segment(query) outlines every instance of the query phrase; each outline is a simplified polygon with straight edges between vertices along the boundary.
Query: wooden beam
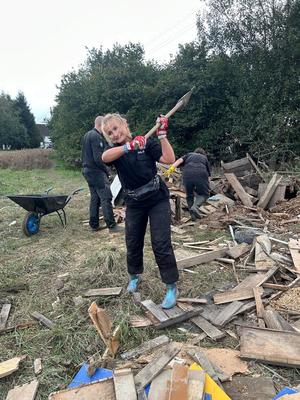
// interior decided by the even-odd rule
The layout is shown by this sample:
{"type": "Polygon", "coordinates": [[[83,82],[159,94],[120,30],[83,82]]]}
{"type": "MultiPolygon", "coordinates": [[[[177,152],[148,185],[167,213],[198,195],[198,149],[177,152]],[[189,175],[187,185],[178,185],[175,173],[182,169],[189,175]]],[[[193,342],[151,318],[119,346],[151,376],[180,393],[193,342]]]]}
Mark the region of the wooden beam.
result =
{"type": "Polygon", "coordinates": [[[118,369],[114,370],[114,386],[115,390],[116,400],[137,400],[137,396],[135,386],[134,380],[132,372],[130,368],[125,368],[121,369],[118,369]]]}
{"type": "Polygon", "coordinates": [[[176,355],[181,349],[181,347],[174,343],[171,343],[165,348],[161,355],[156,358],[148,364],[135,376],[134,380],[138,390],[142,389],[156,377],[163,369],[176,355]]]}
{"type": "Polygon", "coordinates": [[[151,299],[149,299],[141,302],[141,305],[148,311],[160,322],[167,321],[169,318],[160,306],[156,305],[151,299]]]}
{"type": "Polygon", "coordinates": [[[272,178],[268,184],[266,189],[261,198],[260,198],[258,203],[257,206],[259,208],[265,209],[267,206],[272,196],[280,182],[282,178],[281,176],[277,177],[279,176],[275,173],[272,178]]]}
{"type": "Polygon", "coordinates": [[[188,367],[184,365],[178,363],[174,363],[172,371],[170,389],[169,396],[168,400],[188,400],[188,367]]]}
{"type": "Polygon", "coordinates": [[[300,273],[300,239],[296,240],[297,239],[290,239],[289,242],[289,248],[292,258],[294,265],[296,271],[300,273]]]}
{"type": "Polygon", "coordinates": [[[105,296],[117,296],[121,294],[123,288],[121,287],[113,287],[111,288],[107,288],[91,289],[87,290],[83,295],[83,297],[105,296]]]}
{"type": "Polygon", "coordinates": [[[11,308],[11,304],[9,303],[5,303],[7,304],[3,304],[0,314],[0,330],[1,330],[6,328],[7,320],[8,320],[11,308]]]}
{"type": "Polygon", "coordinates": [[[164,329],[165,328],[187,320],[197,316],[201,313],[202,313],[203,309],[201,308],[194,308],[193,310],[185,312],[180,315],[170,318],[166,321],[161,322],[156,324],[154,324],[154,328],[158,330],[160,329],[164,329]]]}
{"type": "MultiPolygon", "coordinates": [[[[236,301],[249,299],[254,297],[253,289],[251,288],[246,288],[244,289],[227,291],[222,293],[217,293],[213,296],[215,305],[216,304],[222,304],[231,302],[236,301]]],[[[260,293],[262,293],[264,289],[260,288],[260,293]]]]}
{"type": "Polygon", "coordinates": [[[248,194],[247,194],[242,186],[236,177],[235,174],[231,173],[226,173],[224,174],[229,183],[233,188],[240,199],[241,201],[245,206],[252,207],[252,202],[248,194]]]}
{"type": "Polygon", "coordinates": [[[197,256],[188,257],[188,258],[177,261],[177,268],[181,270],[185,268],[190,268],[200,264],[211,262],[217,258],[223,257],[227,254],[227,249],[223,248],[221,249],[215,250],[197,255],[197,256]]]}
{"type": "Polygon", "coordinates": [[[280,331],[250,327],[245,327],[241,326],[241,338],[240,342],[241,350],[241,357],[242,359],[259,361],[277,365],[293,367],[300,367],[300,333],[280,331]]]}
{"type": "Polygon", "coordinates": [[[39,383],[37,380],[34,380],[29,383],[27,383],[21,386],[17,386],[10,390],[9,391],[7,395],[6,400],[21,400],[19,399],[26,400],[34,400],[38,389],[39,383]]]}
{"type": "Polygon", "coordinates": [[[205,376],[205,372],[204,371],[196,370],[189,370],[188,373],[188,400],[202,400],[204,395],[205,376]]]}
{"type": "Polygon", "coordinates": [[[162,346],[168,344],[170,340],[167,335],[162,335],[153,339],[143,343],[139,346],[133,349],[128,351],[121,354],[121,358],[125,360],[128,360],[134,358],[143,354],[147,353],[147,352],[162,346]]]}
{"type": "Polygon", "coordinates": [[[32,313],[31,314],[33,318],[34,318],[50,329],[52,329],[55,325],[52,321],[47,318],[42,314],[38,312],[34,312],[32,313]]]}

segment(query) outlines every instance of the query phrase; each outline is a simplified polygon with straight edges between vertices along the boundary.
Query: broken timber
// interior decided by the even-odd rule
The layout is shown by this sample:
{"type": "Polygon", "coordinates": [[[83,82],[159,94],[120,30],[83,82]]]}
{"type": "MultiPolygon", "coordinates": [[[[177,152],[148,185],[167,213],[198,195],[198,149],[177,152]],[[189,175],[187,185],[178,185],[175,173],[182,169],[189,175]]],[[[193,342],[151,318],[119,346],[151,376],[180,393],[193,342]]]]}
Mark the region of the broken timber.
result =
{"type": "Polygon", "coordinates": [[[290,239],[289,242],[289,248],[292,258],[294,265],[296,271],[300,273],[300,239],[296,240],[294,239],[290,239]]]}
{"type": "Polygon", "coordinates": [[[242,359],[259,361],[277,365],[296,367],[300,367],[300,337],[299,333],[293,332],[281,331],[251,327],[247,327],[241,326],[241,357],[242,359]]]}
{"type": "Polygon", "coordinates": [[[153,339],[148,341],[133,349],[122,354],[121,353],[121,358],[125,360],[128,360],[136,357],[148,352],[148,351],[152,350],[169,343],[169,339],[166,335],[162,335],[153,339]]]}
{"type": "Polygon", "coordinates": [[[11,308],[11,304],[9,303],[5,304],[3,304],[0,314],[0,332],[3,329],[5,329],[7,321],[8,320],[11,308]]]}
{"type": "Polygon", "coordinates": [[[168,400],[188,400],[188,367],[184,365],[178,363],[174,363],[172,371],[171,379],[169,396],[168,400]]]}
{"type": "Polygon", "coordinates": [[[245,206],[252,207],[252,202],[250,197],[246,192],[243,187],[240,183],[236,177],[234,173],[226,173],[224,174],[226,178],[235,191],[237,195],[245,206]]]}
{"type": "Polygon", "coordinates": [[[114,287],[112,288],[107,288],[91,289],[87,290],[83,295],[83,297],[103,296],[116,296],[120,295],[122,291],[122,287],[114,287]]]}
{"type": "MultiPolygon", "coordinates": [[[[221,293],[218,293],[213,296],[215,305],[216,304],[222,304],[240,300],[244,300],[249,299],[254,297],[254,293],[252,288],[245,288],[243,289],[233,290],[221,293]]],[[[259,291],[261,295],[263,291],[261,287],[259,291]]]]}
{"type": "Polygon", "coordinates": [[[31,314],[33,318],[34,318],[50,329],[52,329],[53,328],[55,324],[50,320],[47,318],[42,314],[38,312],[35,312],[31,313],[31,314]]]}
{"type": "Polygon", "coordinates": [[[7,395],[6,400],[20,400],[18,399],[27,400],[34,400],[37,392],[39,383],[37,380],[34,380],[29,383],[25,384],[21,386],[17,386],[10,390],[9,391],[7,395]]]}
{"type": "Polygon", "coordinates": [[[137,398],[134,380],[132,372],[130,368],[122,368],[124,369],[114,370],[114,386],[115,390],[116,400],[136,400],[137,398]]]}
{"type": "Polygon", "coordinates": [[[134,379],[136,385],[138,389],[142,389],[156,377],[162,370],[176,355],[180,351],[181,347],[173,343],[171,343],[165,348],[163,353],[148,364],[136,375],[134,379]]]}
{"type": "Polygon", "coordinates": [[[282,178],[281,176],[277,177],[279,176],[275,173],[270,181],[267,186],[262,196],[259,200],[257,204],[257,207],[260,208],[265,209],[267,206],[272,196],[280,182],[282,178]]]}
{"type": "Polygon", "coordinates": [[[217,258],[223,257],[227,254],[227,249],[223,248],[221,249],[215,250],[208,252],[200,254],[196,256],[189,257],[185,259],[179,260],[177,261],[177,265],[178,269],[183,270],[181,269],[193,267],[200,264],[207,263],[216,259],[217,258]]]}

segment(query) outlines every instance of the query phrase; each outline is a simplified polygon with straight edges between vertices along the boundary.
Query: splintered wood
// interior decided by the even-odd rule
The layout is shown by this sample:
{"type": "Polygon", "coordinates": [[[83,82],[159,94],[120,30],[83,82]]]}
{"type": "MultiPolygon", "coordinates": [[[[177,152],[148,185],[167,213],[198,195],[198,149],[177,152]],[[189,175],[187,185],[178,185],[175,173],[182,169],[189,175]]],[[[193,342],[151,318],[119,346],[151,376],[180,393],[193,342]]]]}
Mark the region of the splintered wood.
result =
{"type": "Polygon", "coordinates": [[[39,384],[37,380],[34,380],[29,383],[25,384],[21,386],[17,386],[10,390],[9,391],[7,395],[6,400],[21,400],[19,399],[26,400],[33,400],[35,399],[39,384]]]}
{"type": "Polygon", "coordinates": [[[111,355],[114,356],[118,350],[119,344],[118,335],[119,337],[119,332],[118,327],[112,334],[112,323],[109,317],[104,309],[98,307],[94,301],[88,309],[89,315],[93,322],[100,336],[107,347],[111,355]]]}

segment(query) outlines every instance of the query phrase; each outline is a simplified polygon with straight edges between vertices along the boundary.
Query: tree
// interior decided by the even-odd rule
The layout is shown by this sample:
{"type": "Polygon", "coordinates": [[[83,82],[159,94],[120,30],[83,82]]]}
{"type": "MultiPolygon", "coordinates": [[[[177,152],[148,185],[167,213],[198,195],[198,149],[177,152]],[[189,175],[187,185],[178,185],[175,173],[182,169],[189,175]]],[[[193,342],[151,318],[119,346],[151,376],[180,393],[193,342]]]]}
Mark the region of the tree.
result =
{"type": "Polygon", "coordinates": [[[41,137],[38,129],[36,125],[34,117],[30,110],[30,108],[24,95],[21,91],[13,102],[18,113],[21,124],[26,128],[29,140],[28,147],[32,148],[39,147],[41,141],[41,137]]]}
{"type": "Polygon", "coordinates": [[[10,147],[12,149],[21,149],[28,146],[29,142],[29,139],[26,128],[20,123],[19,116],[14,106],[13,100],[6,94],[2,93],[0,96],[0,146],[10,147]]]}

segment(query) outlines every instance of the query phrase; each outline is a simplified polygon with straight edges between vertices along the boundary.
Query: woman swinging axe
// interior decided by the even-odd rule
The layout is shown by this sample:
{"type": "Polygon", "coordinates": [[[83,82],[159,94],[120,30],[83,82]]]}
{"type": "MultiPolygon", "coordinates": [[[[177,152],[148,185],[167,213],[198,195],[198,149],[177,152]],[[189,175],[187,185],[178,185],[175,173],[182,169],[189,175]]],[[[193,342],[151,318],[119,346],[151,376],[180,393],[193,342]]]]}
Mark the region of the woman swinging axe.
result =
{"type": "Polygon", "coordinates": [[[125,194],[126,211],[125,230],[127,253],[127,267],[129,275],[129,280],[127,292],[136,292],[143,272],[143,254],[144,240],[147,224],[149,219],[152,247],[159,270],[162,282],[166,284],[166,293],[161,305],[164,309],[175,307],[178,294],[176,282],[179,276],[171,241],[171,214],[168,189],[165,184],[157,174],[156,162],[171,164],[175,162],[175,157],[173,149],[167,138],[168,128],[168,118],[162,116],[157,119],[160,125],[156,132],[158,141],[151,138],[147,139],[143,136],[137,136],[133,139],[126,120],[120,114],[107,114],[104,118],[102,124],[102,131],[109,141],[113,143],[113,147],[105,151],[101,157],[104,162],[115,166],[125,194]]]}

